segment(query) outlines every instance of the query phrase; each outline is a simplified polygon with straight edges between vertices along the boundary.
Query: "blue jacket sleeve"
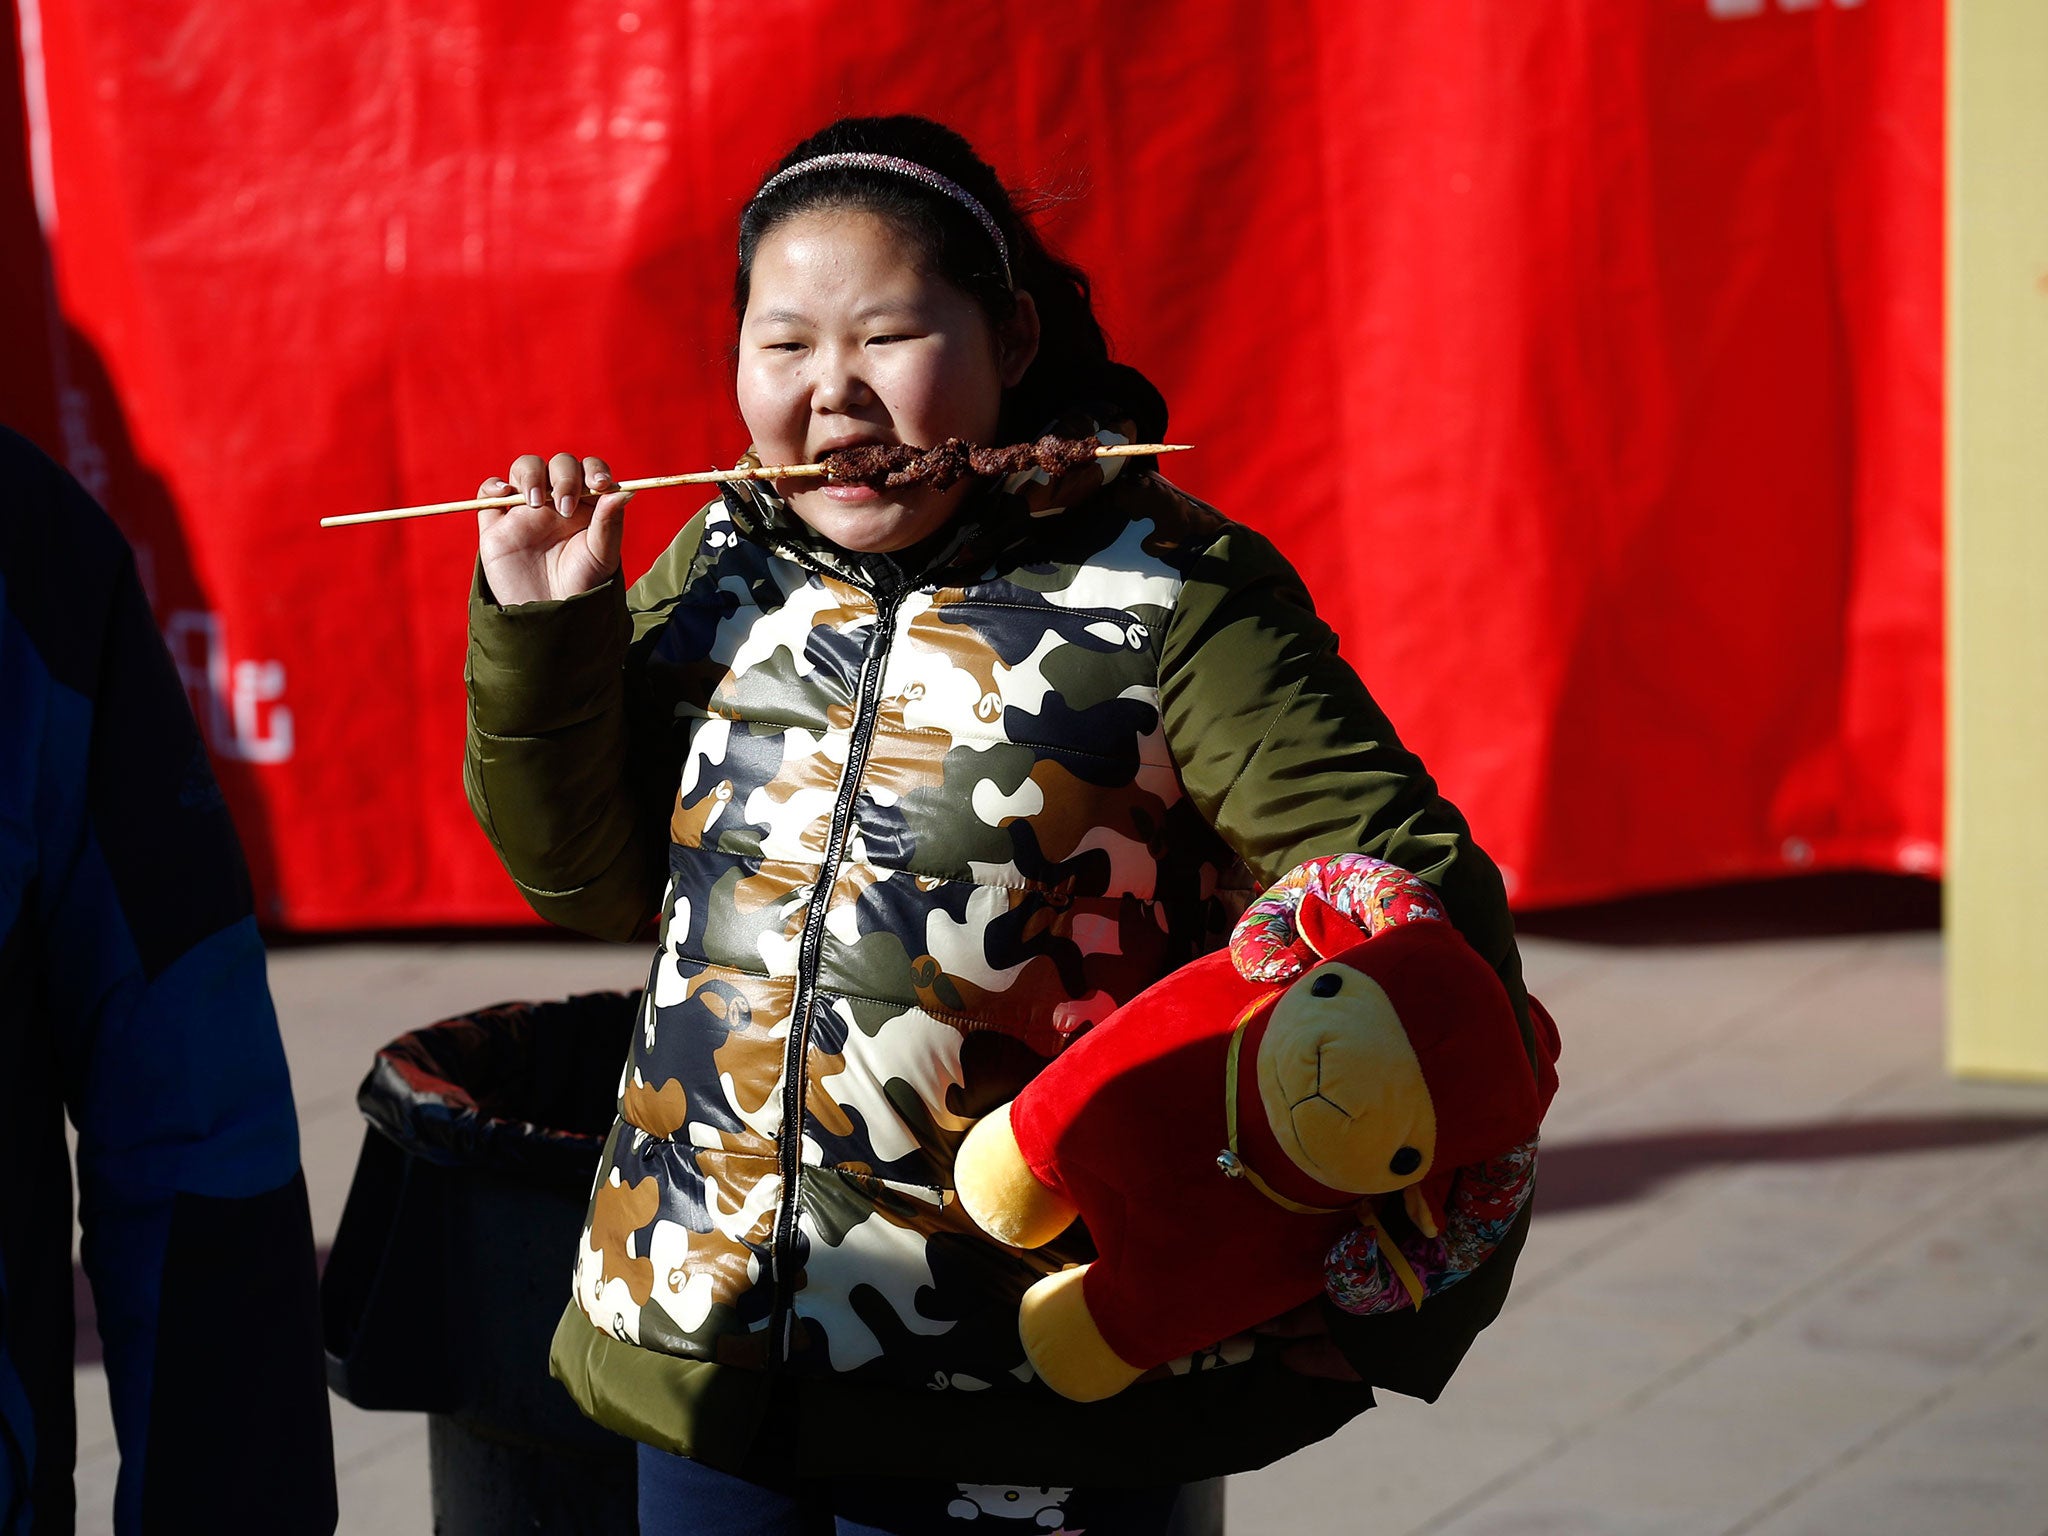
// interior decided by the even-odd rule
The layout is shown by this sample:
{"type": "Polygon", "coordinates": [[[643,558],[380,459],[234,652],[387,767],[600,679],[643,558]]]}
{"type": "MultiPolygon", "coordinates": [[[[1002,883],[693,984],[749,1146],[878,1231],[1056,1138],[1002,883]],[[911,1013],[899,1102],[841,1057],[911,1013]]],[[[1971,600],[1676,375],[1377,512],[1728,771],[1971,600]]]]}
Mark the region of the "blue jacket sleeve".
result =
{"type": "Polygon", "coordinates": [[[241,852],[178,676],[156,631],[125,542],[81,488],[19,439],[0,439],[0,457],[19,493],[0,514],[0,646],[6,652],[0,785],[8,834],[0,859],[0,930],[29,976],[35,1007],[6,1024],[46,1035],[58,1092],[77,1130],[82,1259],[92,1285],[122,1462],[114,1511],[116,1530],[331,1531],[335,1521],[331,1440],[320,1352],[314,1259],[292,1097],[241,852]]]}

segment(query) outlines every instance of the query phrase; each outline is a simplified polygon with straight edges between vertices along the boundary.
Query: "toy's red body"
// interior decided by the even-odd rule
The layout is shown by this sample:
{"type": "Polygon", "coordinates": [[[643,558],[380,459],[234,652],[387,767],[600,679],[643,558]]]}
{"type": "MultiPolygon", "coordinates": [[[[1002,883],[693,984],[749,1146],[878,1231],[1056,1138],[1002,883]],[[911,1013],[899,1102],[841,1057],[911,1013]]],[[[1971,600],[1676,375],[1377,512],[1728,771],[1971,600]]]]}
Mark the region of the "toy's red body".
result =
{"type": "MultiPolygon", "coordinates": [[[[1185,966],[1097,1025],[1046,1068],[1010,1106],[1017,1147],[1037,1179],[1078,1208],[1101,1254],[1082,1282],[1083,1295],[1105,1343],[1130,1365],[1148,1367],[1214,1344],[1321,1294],[1324,1259],[1335,1241],[1358,1222],[1357,1196],[1316,1184],[1281,1152],[1259,1100],[1252,1063],[1270,1005],[1285,988],[1240,979],[1228,955],[1219,952],[1185,966]],[[1239,1152],[1276,1191],[1303,1205],[1338,1208],[1326,1215],[1291,1211],[1217,1164],[1228,1140],[1225,1110],[1226,1060],[1234,1027],[1250,1013],[1239,1069],[1239,1152]]],[[[1438,1177],[1465,1163],[1498,1154],[1533,1134],[1541,1113],[1537,1088],[1500,983],[1448,924],[1427,923],[1390,931],[1340,958],[1384,980],[1398,1002],[1439,1111],[1438,1177]]]]}
{"type": "Polygon", "coordinates": [[[1078,1206],[1101,1255],[1082,1285],[1091,1313],[1110,1347],[1134,1365],[1168,1360],[1215,1343],[1253,1321],[1279,1315],[1321,1292],[1323,1254],[1357,1218],[1350,1210],[1315,1218],[1285,1211],[1243,1180],[1226,1177],[1216,1159],[1226,1146],[1224,1083],[1228,1039],[1244,1007],[1276,988],[1244,982],[1220,951],[1181,969],[1081,1037],[1039,1075],[1011,1107],[1011,1123],[1020,1149],[1039,1180],[1078,1206]]]}

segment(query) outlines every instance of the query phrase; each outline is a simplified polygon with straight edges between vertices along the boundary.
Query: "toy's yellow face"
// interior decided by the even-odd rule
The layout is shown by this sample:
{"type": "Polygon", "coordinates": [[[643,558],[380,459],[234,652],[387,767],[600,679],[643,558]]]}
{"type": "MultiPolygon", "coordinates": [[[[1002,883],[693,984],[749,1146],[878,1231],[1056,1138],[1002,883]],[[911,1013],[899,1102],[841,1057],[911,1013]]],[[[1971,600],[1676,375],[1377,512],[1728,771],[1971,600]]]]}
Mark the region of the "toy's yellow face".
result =
{"type": "Polygon", "coordinates": [[[1435,1152],[1436,1118],[1421,1068],[1390,998],[1378,983],[1347,966],[1325,963],[1303,974],[1279,1000],[1257,1053],[1259,1095],[1281,1149],[1310,1177],[1335,1189],[1362,1194],[1386,1193],[1415,1183],[1429,1172],[1435,1152]]]}

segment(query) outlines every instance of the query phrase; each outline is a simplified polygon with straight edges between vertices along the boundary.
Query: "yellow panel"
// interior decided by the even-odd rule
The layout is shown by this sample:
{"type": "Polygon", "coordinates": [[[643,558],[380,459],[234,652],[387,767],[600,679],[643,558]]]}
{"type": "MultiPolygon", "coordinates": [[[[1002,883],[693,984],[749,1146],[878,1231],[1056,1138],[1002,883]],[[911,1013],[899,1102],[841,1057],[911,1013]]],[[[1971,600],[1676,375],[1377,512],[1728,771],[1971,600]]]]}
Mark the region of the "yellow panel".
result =
{"type": "Polygon", "coordinates": [[[1959,1075],[2048,1079],[2048,0],[1950,0],[1948,86],[1948,777],[1946,910],[1950,1068],[1959,1075]]]}

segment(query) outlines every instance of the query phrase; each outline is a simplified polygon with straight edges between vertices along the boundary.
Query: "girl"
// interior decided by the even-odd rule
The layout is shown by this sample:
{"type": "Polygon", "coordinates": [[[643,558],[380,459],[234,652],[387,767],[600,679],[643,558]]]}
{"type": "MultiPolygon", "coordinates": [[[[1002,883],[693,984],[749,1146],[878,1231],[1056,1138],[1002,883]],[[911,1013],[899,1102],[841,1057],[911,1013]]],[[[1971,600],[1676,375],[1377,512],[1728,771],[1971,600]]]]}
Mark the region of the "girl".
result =
{"type": "MultiPolygon", "coordinates": [[[[1372,1402],[1369,1382],[1431,1398],[1501,1302],[1521,1228],[1481,1273],[1416,1314],[1287,1324],[1327,1342],[1228,1341],[1099,1405],[1069,1404],[1033,1382],[1016,1335],[1016,1298],[1041,1274],[1087,1255],[1082,1232],[1027,1254],[981,1238],[949,1192],[953,1151],[974,1119],[1010,1098],[1072,1033],[1224,937],[1246,898],[1312,855],[1364,850],[1423,874],[1526,1011],[1501,880],[1344,662],[1291,567],[1270,545],[1131,460],[900,491],[810,480],[728,486],[628,593],[617,570],[625,494],[602,459],[524,456],[481,494],[526,493],[530,506],[484,515],[472,614],[467,788],[478,818],[536,911],[585,932],[628,940],[658,915],[661,935],[551,1366],[590,1415],[642,1441],[643,1529],[712,1531],[953,1529],[982,1513],[1105,1532],[1164,1530],[1178,1483],[1262,1464],[1330,1432],[1372,1402]]],[[[987,166],[951,131],[914,117],[840,121],[792,150],[743,211],[739,238],[737,399],[759,463],[798,463],[850,444],[1010,443],[1053,430],[1117,443],[1163,436],[1164,402],[1140,374],[1110,361],[1083,274],[1050,254],[987,166]]]]}

